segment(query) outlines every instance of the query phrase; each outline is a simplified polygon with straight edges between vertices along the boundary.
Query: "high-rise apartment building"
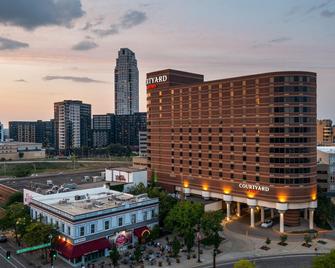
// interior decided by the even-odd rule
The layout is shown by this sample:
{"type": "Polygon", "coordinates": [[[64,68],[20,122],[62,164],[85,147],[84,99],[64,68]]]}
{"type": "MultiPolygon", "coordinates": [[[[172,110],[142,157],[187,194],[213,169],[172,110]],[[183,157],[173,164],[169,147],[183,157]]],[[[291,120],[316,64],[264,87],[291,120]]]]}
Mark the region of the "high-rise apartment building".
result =
{"type": "Polygon", "coordinates": [[[139,111],[139,74],[137,66],[137,61],[135,57],[135,53],[127,48],[121,48],[118,53],[118,58],[116,59],[115,76],[115,115],[126,115],[135,113],[139,111]]]}
{"type": "Polygon", "coordinates": [[[168,69],[147,74],[148,142],[148,178],[150,179],[153,172],[157,173],[158,183],[171,191],[180,191],[186,195],[193,194],[208,198],[218,198],[224,200],[228,219],[233,208],[240,215],[242,205],[250,207],[250,225],[255,226],[255,207],[261,207],[261,221],[264,221],[264,208],[270,208],[272,213],[278,212],[280,218],[280,231],[284,232],[284,225],[299,225],[301,211],[309,212],[309,227],[313,230],[313,214],[317,205],[316,168],[316,74],[311,72],[277,72],[251,75],[205,82],[202,75],[168,69]]]}
{"type": "Polygon", "coordinates": [[[113,114],[106,114],[104,115],[93,115],[93,147],[98,148],[106,147],[110,144],[115,143],[115,115],[113,114]]]}
{"type": "Polygon", "coordinates": [[[54,121],[55,133],[56,147],[60,153],[67,153],[73,149],[91,145],[91,105],[89,104],[82,103],[82,101],[76,100],[63,100],[65,101],[54,103],[54,121]]]}
{"type": "Polygon", "coordinates": [[[3,142],[4,140],[4,127],[2,123],[0,121],[0,142],[3,142]]]}
{"type": "Polygon", "coordinates": [[[332,145],[334,141],[333,125],[332,120],[328,119],[324,119],[326,120],[317,120],[317,144],[320,145],[332,145]]]}
{"type": "Polygon", "coordinates": [[[47,121],[37,120],[39,121],[9,121],[9,131],[10,139],[13,139],[15,141],[22,142],[41,143],[45,147],[54,147],[54,137],[53,120],[47,121]]]}

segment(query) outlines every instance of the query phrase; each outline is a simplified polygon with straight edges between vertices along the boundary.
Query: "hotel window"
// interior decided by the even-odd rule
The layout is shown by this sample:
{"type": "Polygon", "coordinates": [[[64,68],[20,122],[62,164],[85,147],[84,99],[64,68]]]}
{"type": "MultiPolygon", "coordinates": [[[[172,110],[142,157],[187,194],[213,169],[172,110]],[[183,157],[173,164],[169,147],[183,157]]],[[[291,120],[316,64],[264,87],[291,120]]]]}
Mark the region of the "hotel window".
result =
{"type": "Polygon", "coordinates": [[[260,160],[260,158],[258,157],[256,157],[256,162],[259,162],[260,160]]]}
{"type": "Polygon", "coordinates": [[[211,133],[212,131],[211,127],[210,129],[209,127],[208,132],[211,133]]]}
{"type": "Polygon", "coordinates": [[[178,169],[181,171],[179,172],[183,172],[183,168],[178,169]]]}
{"type": "Polygon", "coordinates": [[[246,148],[247,147],[243,146],[243,152],[246,152],[246,148]]]}
{"type": "Polygon", "coordinates": [[[81,226],[79,232],[79,236],[84,236],[85,234],[85,227],[83,226],[81,226]]]}
{"type": "Polygon", "coordinates": [[[259,146],[258,148],[257,146],[255,149],[256,152],[259,152],[260,150],[259,146]]]}
{"type": "Polygon", "coordinates": [[[208,164],[209,167],[212,167],[212,163],[210,161],[208,164]]]}
{"type": "Polygon", "coordinates": [[[202,174],[202,170],[200,168],[198,171],[198,174],[202,174]]]}
{"type": "Polygon", "coordinates": [[[190,151],[189,156],[190,157],[192,157],[192,153],[190,151]]]}
{"type": "Polygon", "coordinates": [[[202,148],[200,144],[198,146],[199,151],[200,149],[201,151],[201,147],[202,148]]]}
{"type": "Polygon", "coordinates": [[[192,169],[190,167],[189,172],[190,173],[192,173],[192,169]]]}
{"type": "Polygon", "coordinates": [[[230,175],[231,180],[232,179],[234,178],[234,174],[232,172],[230,175]]]}
{"type": "Polygon", "coordinates": [[[199,141],[201,141],[201,137],[199,135],[198,140],[199,141]]]}
{"type": "Polygon", "coordinates": [[[198,164],[200,166],[203,164],[199,161],[198,164]]]}
{"type": "Polygon", "coordinates": [[[247,157],[245,156],[243,156],[243,161],[247,161],[247,157]]]}
{"type": "Polygon", "coordinates": [[[221,162],[219,165],[219,168],[223,168],[223,164],[221,162]]]}
{"type": "Polygon", "coordinates": [[[232,142],[234,142],[234,137],[231,137],[230,140],[232,142]]]}
{"type": "Polygon", "coordinates": [[[231,146],[230,149],[232,151],[234,151],[234,146],[231,146]]]}
{"type": "Polygon", "coordinates": [[[171,170],[174,171],[174,167],[171,167],[171,170]]]}
{"type": "Polygon", "coordinates": [[[219,137],[219,141],[222,142],[223,141],[223,137],[219,137]]]}
{"type": "Polygon", "coordinates": [[[148,213],[149,212],[145,211],[143,213],[143,221],[147,221],[148,217],[148,213]]]}
{"type": "Polygon", "coordinates": [[[241,179],[246,180],[247,179],[245,174],[244,176],[243,174],[243,178],[241,179]]]}
{"type": "Polygon", "coordinates": [[[256,137],[255,141],[257,142],[255,143],[259,143],[260,139],[259,137],[256,137]]]}
{"type": "Polygon", "coordinates": [[[212,176],[212,171],[207,172],[209,173],[209,176],[212,176]]]}
{"type": "Polygon", "coordinates": [[[198,153],[198,157],[201,158],[202,156],[202,154],[200,153],[198,153]]]}
{"type": "Polygon", "coordinates": [[[208,141],[212,141],[212,137],[210,135],[208,138],[208,141]]]}
{"type": "Polygon", "coordinates": [[[234,169],[234,164],[231,164],[230,167],[232,169],[234,169]]]}
{"type": "Polygon", "coordinates": [[[246,165],[243,165],[243,170],[246,171],[246,165]]]}
{"type": "Polygon", "coordinates": [[[243,143],[247,142],[246,141],[246,137],[243,137],[243,143]]]}
{"type": "Polygon", "coordinates": [[[121,217],[119,218],[118,219],[118,226],[122,226],[123,224],[123,218],[121,217]]]}
{"type": "Polygon", "coordinates": [[[189,145],[189,149],[192,149],[192,145],[190,143],[189,145]]]}
{"type": "Polygon", "coordinates": [[[198,132],[201,133],[201,128],[198,128],[198,132]]]}
{"type": "Polygon", "coordinates": [[[212,150],[212,145],[209,145],[208,148],[208,150],[212,150]]]}
{"type": "Polygon", "coordinates": [[[105,221],[104,224],[105,231],[106,230],[107,230],[111,227],[108,225],[110,225],[109,221],[105,221]]]}
{"type": "Polygon", "coordinates": [[[132,214],[131,217],[131,223],[134,224],[136,223],[136,214],[132,214]]]}
{"type": "Polygon", "coordinates": [[[61,232],[64,233],[65,231],[65,224],[63,222],[61,225],[61,232]]]}
{"type": "Polygon", "coordinates": [[[259,176],[256,176],[256,181],[260,181],[260,180],[259,176]]]}
{"type": "Polygon", "coordinates": [[[223,177],[223,173],[221,171],[219,174],[219,177],[223,177]]]}
{"type": "Polygon", "coordinates": [[[67,234],[70,235],[71,235],[71,229],[68,225],[67,230],[67,234]]]}
{"type": "Polygon", "coordinates": [[[91,224],[90,228],[90,232],[91,234],[95,233],[95,224],[91,224]]]}
{"type": "Polygon", "coordinates": [[[155,210],[153,208],[151,211],[151,218],[154,218],[155,216],[155,210]]]}
{"type": "Polygon", "coordinates": [[[223,159],[223,155],[221,153],[219,156],[219,159],[223,159]]]}

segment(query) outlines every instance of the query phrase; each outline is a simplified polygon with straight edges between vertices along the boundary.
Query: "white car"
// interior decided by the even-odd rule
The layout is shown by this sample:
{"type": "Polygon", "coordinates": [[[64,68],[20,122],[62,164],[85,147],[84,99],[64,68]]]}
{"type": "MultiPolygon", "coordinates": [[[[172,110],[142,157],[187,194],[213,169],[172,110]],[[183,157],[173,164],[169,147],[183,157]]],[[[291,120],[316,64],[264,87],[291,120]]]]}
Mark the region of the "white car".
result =
{"type": "Polygon", "coordinates": [[[272,226],[273,225],[273,221],[271,220],[267,220],[261,224],[261,227],[266,228],[268,228],[272,226]]]}

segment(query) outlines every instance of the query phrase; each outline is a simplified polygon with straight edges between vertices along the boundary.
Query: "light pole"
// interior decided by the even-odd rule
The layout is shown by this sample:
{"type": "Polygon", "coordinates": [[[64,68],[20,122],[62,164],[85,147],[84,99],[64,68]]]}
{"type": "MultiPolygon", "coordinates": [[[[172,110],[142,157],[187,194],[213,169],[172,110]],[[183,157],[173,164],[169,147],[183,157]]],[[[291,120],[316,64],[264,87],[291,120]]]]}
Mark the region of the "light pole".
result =
{"type": "Polygon", "coordinates": [[[52,234],[49,234],[48,239],[49,237],[50,245],[50,250],[51,254],[49,254],[51,258],[50,257],[51,264],[51,268],[54,268],[54,257],[52,247],[52,238],[53,238],[52,234]]]}

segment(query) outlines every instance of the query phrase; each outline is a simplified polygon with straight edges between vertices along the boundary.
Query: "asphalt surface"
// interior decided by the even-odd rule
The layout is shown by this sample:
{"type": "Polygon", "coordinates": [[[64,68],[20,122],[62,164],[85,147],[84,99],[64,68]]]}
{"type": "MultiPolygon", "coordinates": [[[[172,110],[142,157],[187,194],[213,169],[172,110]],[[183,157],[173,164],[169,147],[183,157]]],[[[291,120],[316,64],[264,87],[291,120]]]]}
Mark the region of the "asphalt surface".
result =
{"type": "MultiPolygon", "coordinates": [[[[256,268],[267,268],[271,267],[272,268],[311,268],[312,266],[312,261],[314,256],[310,254],[301,254],[299,255],[274,256],[273,256],[254,258],[256,259],[248,259],[251,261],[255,263],[256,264],[256,268]]],[[[227,262],[218,262],[216,266],[219,268],[233,268],[233,267],[236,262],[237,261],[231,261],[227,262]]],[[[202,266],[198,266],[196,267],[203,268],[211,268],[214,266],[210,265],[204,265],[202,266]]]]}
{"type": "Polygon", "coordinates": [[[9,247],[7,243],[3,243],[1,244],[0,245],[0,267],[3,268],[23,268],[27,267],[27,266],[23,260],[18,256],[14,253],[13,248],[9,247]],[[6,252],[9,251],[11,251],[11,256],[9,260],[7,260],[6,256],[6,252]]]}
{"type": "Polygon", "coordinates": [[[94,171],[84,171],[73,173],[58,173],[54,174],[42,175],[34,177],[15,178],[7,179],[1,179],[0,183],[13,188],[17,190],[22,191],[25,187],[25,189],[36,190],[37,187],[43,190],[50,188],[47,185],[47,180],[52,180],[53,185],[61,185],[65,183],[71,183],[82,184],[86,183],[83,180],[84,176],[96,176],[100,175],[102,170],[96,170],[94,171]]]}

